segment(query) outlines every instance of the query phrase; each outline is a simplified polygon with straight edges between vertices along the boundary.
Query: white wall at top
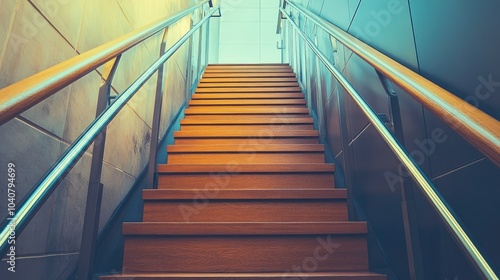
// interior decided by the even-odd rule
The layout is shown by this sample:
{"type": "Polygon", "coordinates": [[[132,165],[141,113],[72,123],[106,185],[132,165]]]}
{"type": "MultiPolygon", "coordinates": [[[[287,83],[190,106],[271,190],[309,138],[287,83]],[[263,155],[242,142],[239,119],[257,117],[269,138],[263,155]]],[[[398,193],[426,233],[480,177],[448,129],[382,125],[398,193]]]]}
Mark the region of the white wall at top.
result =
{"type": "Polygon", "coordinates": [[[279,35],[276,34],[276,30],[278,14],[279,0],[221,0],[221,6],[222,16],[220,20],[219,55],[219,63],[281,63],[281,52],[277,48],[277,43],[281,40],[279,35]]]}

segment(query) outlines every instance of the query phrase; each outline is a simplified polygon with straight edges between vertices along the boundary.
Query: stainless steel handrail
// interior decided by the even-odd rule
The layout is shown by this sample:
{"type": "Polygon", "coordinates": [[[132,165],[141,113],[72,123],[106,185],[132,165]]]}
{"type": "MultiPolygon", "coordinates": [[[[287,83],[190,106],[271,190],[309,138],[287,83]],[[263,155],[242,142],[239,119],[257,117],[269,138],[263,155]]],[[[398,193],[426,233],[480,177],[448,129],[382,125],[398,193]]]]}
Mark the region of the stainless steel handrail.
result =
{"type": "Polygon", "coordinates": [[[1,125],[60,90],[117,56],[147,39],[196,10],[208,2],[208,0],[203,0],[188,8],[166,19],[161,19],[93,49],[65,61],[40,72],[32,76],[15,83],[4,88],[0,89],[0,125],[1,125]]]}
{"type": "Polygon", "coordinates": [[[478,270],[488,279],[498,279],[495,273],[471,240],[453,214],[451,209],[435,190],[434,186],[407,151],[402,147],[398,141],[380,119],[375,112],[366,102],[363,98],[337,68],[335,68],[325,55],[317,48],[315,44],[300,28],[283,8],[280,8],[281,12],[287,15],[288,21],[295,28],[297,32],[316,55],[320,59],[330,72],[334,76],[362,110],[377,131],[395,154],[423,192],[426,197],[431,203],[450,232],[458,241],[459,245],[463,248],[478,270]]]}
{"type": "MultiPolygon", "coordinates": [[[[135,81],[98,117],[93,121],[44,176],[22,205],[20,206],[12,220],[16,226],[16,234],[19,234],[22,229],[36,213],[43,203],[85,152],[99,134],[112,120],[148,79],[155,73],[157,69],[171,57],[193,33],[197,31],[219,8],[214,8],[188,32],[183,36],[156,61],[135,81]]],[[[8,246],[7,240],[12,230],[8,224],[7,224],[0,233],[0,255],[3,255],[8,246]]]]}
{"type": "Polygon", "coordinates": [[[448,125],[498,166],[500,166],[500,122],[472,105],[392,59],[331,23],[289,0],[285,0],[286,3],[301,13],[360,57],[408,93],[441,120],[448,125]]]}

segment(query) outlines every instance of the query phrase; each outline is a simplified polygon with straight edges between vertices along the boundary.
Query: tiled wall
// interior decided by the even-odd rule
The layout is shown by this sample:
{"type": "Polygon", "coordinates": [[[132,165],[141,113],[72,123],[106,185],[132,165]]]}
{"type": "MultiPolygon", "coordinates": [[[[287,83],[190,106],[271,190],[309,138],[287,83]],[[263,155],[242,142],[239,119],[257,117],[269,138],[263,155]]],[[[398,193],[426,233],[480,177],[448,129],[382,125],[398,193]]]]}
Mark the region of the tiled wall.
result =
{"type": "MultiPolygon", "coordinates": [[[[151,22],[175,13],[191,5],[194,1],[150,0],[146,1],[124,0],[7,0],[2,2],[0,13],[0,88],[4,87],[109,41],[151,22]]],[[[101,82],[99,71],[93,71],[75,83],[69,86],[0,127],[0,182],[6,182],[8,161],[15,163],[17,175],[17,202],[19,203],[33,186],[94,118],[98,89],[101,82]]],[[[8,272],[6,262],[2,261],[0,267],[0,279],[65,279],[75,266],[78,256],[91,160],[91,148],[64,180],[22,234],[18,236],[16,249],[17,259],[15,274],[8,272]]],[[[104,190],[100,224],[101,230],[118,204],[127,193],[147,163],[151,136],[152,111],[156,74],[117,116],[108,127],[102,179],[104,190]]],[[[186,43],[166,64],[166,81],[161,126],[164,131],[185,100],[188,48],[186,43]]],[[[120,93],[157,58],[163,34],[159,33],[123,55],[113,86],[114,93],[120,93]]],[[[191,20],[189,16],[167,29],[167,48],[190,28],[191,20]]],[[[0,185],[0,218],[6,218],[6,184],[0,185]]]]}
{"type": "Polygon", "coordinates": [[[222,17],[220,19],[220,28],[219,63],[281,63],[281,51],[277,49],[277,44],[280,38],[276,33],[277,20],[278,14],[279,0],[221,0],[222,17]]]}
{"type": "MultiPolygon", "coordinates": [[[[499,2],[490,1],[473,4],[464,0],[454,2],[409,0],[301,0],[302,5],[448,90],[498,119],[500,110],[498,51],[500,36],[498,32],[492,32],[500,23],[495,11],[500,8],[499,2]]],[[[402,218],[401,184],[386,174],[395,174],[399,178],[398,161],[363,114],[321,63],[313,59],[301,63],[292,57],[291,62],[297,72],[301,74],[301,81],[309,93],[309,105],[318,116],[320,133],[331,148],[341,170],[345,171],[349,188],[357,206],[353,217],[367,219],[370,229],[371,268],[389,274],[390,279],[409,279],[402,218]],[[342,126],[342,119],[347,122],[342,126]]],[[[500,263],[500,246],[496,239],[500,234],[497,199],[500,194],[500,173],[497,167],[403,91],[396,87],[401,109],[405,146],[456,213],[478,246],[496,268],[500,263]],[[443,136],[437,140],[432,137],[437,133],[443,136]]],[[[415,197],[415,221],[418,229],[423,267],[417,279],[477,279],[475,273],[437,218],[435,213],[415,186],[410,186],[415,197]]],[[[388,99],[374,69],[320,29],[314,30],[310,22],[298,18],[313,40],[316,34],[319,48],[348,79],[377,113],[389,114],[388,99]]],[[[294,49],[288,44],[288,51],[305,53],[308,58],[315,57],[307,48],[294,49]]]]}

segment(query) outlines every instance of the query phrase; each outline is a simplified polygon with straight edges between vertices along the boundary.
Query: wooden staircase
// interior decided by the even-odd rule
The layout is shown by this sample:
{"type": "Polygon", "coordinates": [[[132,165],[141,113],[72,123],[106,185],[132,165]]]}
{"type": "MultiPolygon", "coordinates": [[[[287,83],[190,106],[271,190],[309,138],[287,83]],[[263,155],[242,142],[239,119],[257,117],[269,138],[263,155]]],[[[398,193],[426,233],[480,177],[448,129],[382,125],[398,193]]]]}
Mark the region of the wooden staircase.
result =
{"type": "Polygon", "coordinates": [[[369,273],[366,238],[367,227],[364,222],[348,222],[346,201],[347,190],[334,188],[334,165],[325,163],[323,145],[319,144],[318,132],[313,129],[313,123],[294,74],[288,65],[275,64],[271,65],[209,65],[189,106],[181,123],[181,130],[174,134],[175,144],[168,147],[168,163],[158,165],[159,179],[158,189],[143,191],[144,208],[143,223],[124,223],[123,233],[126,237],[124,253],[123,274],[104,276],[99,279],[330,279],[387,279],[384,275],[369,273]]]}

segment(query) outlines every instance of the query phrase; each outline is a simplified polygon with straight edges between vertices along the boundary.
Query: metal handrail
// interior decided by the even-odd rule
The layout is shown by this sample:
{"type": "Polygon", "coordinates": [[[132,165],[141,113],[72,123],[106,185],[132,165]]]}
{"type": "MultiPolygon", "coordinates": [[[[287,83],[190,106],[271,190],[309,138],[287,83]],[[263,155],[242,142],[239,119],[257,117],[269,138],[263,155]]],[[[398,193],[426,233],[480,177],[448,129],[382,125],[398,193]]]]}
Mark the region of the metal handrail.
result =
{"type": "MultiPolygon", "coordinates": [[[[435,189],[433,185],[415,161],[403,147],[379,118],[375,112],[345,77],[341,73],[316,46],[314,42],[306,35],[283,8],[280,8],[281,12],[286,15],[291,25],[296,29],[298,34],[303,38],[305,42],[323,63],[333,76],[334,76],[362,110],[371,123],[400,161],[407,170],[409,174],[415,181],[435,209],[445,225],[472,262],[481,274],[488,279],[498,279],[495,273],[471,240],[455,217],[451,209],[440,195],[435,189]]],[[[298,6],[287,2],[294,7],[298,6]]],[[[319,25],[321,23],[315,22],[319,25]]]]}
{"type": "Polygon", "coordinates": [[[181,19],[210,1],[203,0],[198,3],[166,19],[161,19],[93,49],[58,64],[20,81],[6,87],[0,90],[0,126],[13,118],[35,105],[94,70],[108,61],[116,57],[181,19]]]}
{"type": "MultiPolygon", "coordinates": [[[[95,119],[75,141],[44,176],[22,205],[18,209],[15,216],[11,219],[16,225],[16,234],[19,234],[45,201],[58,185],[58,184],[69,172],[97,137],[141,87],[156,72],[158,68],[170,58],[194,32],[196,32],[218,9],[218,7],[212,10],[198,23],[188,32],[183,36],[157,60],[135,81],[108,107],[95,119]]],[[[27,86],[34,96],[47,88],[51,88],[47,95],[51,94],[60,86],[53,84],[61,82],[67,84],[67,80],[75,81],[74,75],[70,74],[64,74],[62,70],[59,70],[61,77],[57,77],[53,79],[46,78],[44,81],[32,86],[27,86]]],[[[3,255],[8,247],[7,239],[12,230],[7,223],[0,233],[0,255],[3,255]]],[[[109,43],[90,51],[92,52],[91,58],[86,57],[86,63],[80,67],[86,67],[90,64],[96,67],[101,65],[94,52],[94,50],[103,48],[103,46],[109,46],[109,43]]],[[[137,37],[145,39],[155,33],[145,30],[129,39],[137,43],[137,37]]],[[[178,20],[188,14],[184,11],[164,21],[163,20],[161,26],[165,26],[165,22],[173,23],[173,17],[178,20]]],[[[70,59],[71,62],[64,62],[57,67],[58,70],[67,65],[81,64],[80,60],[70,59]]],[[[38,81],[39,73],[22,81],[38,81]]],[[[125,36],[112,42],[124,44],[128,41],[125,36]]],[[[198,8],[201,4],[197,4],[187,10],[192,12],[194,7],[198,8]]],[[[84,70],[76,70],[66,69],[70,71],[82,73],[84,70]]],[[[113,47],[109,52],[115,53],[117,48],[113,47]]],[[[109,56],[102,54],[99,57],[109,56]]],[[[160,24],[154,24],[154,28],[160,24]]],[[[209,1],[202,1],[203,4],[209,1]]],[[[50,73],[55,72],[52,69],[50,73]]],[[[135,34],[139,32],[132,32],[135,34]]]]}
{"type": "Polygon", "coordinates": [[[289,0],[285,0],[286,3],[303,14],[336,39],[408,93],[426,108],[433,113],[441,120],[448,125],[498,166],[500,167],[500,122],[472,105],[432,82],[392,59],[331,23],[289,0]]]}

